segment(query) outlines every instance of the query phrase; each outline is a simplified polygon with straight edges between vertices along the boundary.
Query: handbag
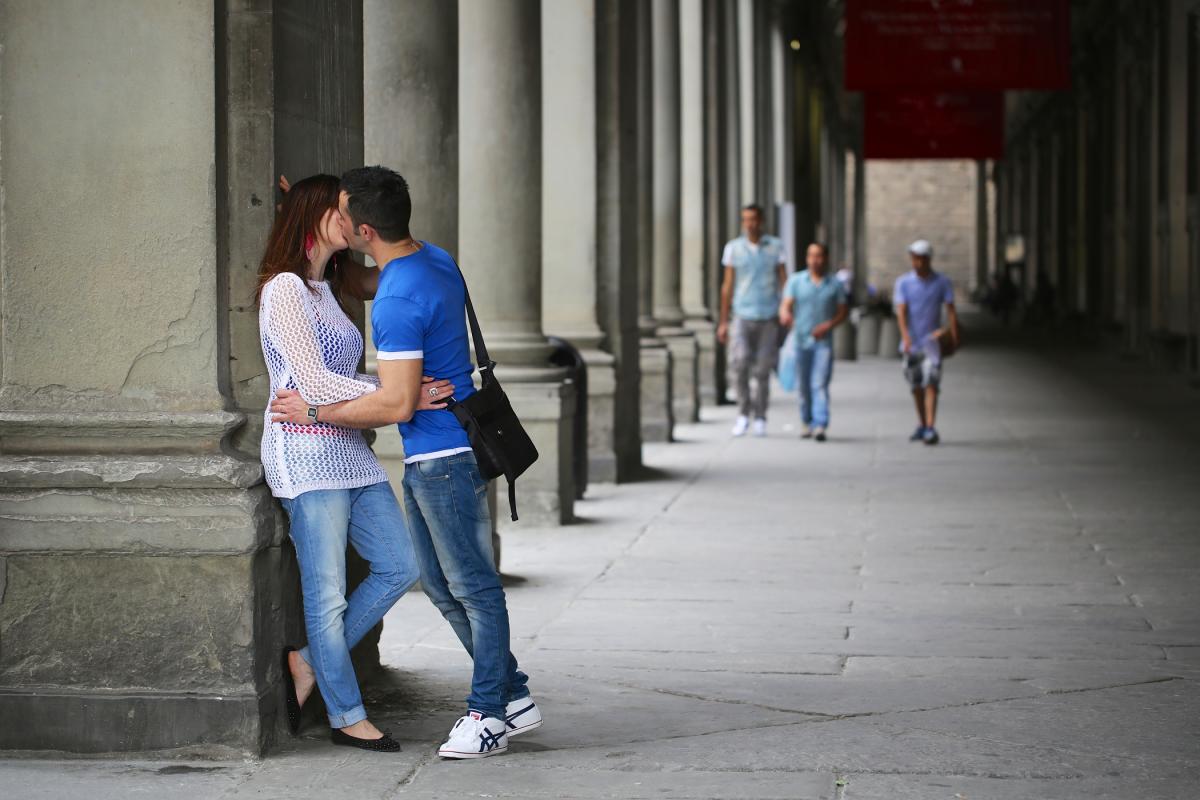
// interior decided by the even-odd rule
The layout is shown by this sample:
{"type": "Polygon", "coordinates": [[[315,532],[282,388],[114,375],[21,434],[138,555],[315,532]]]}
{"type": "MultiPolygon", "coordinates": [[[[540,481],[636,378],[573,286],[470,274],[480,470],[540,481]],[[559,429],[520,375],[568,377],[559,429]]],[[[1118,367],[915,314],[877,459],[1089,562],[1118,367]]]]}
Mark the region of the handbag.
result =
{"type": "Polygon", "coordinates": [[[460,276],[463,280],[467,314],[479,372],[481,376],[481,388],[461,402],[451,398],[447,406],[466,431],[482,477],[489,481],[503,475],[507,481],[511,520],[518,521],[515,482],[538,458],[538,451],[521,424],[494,373],[496,363],[490,359],[464,277],[459,266],[460,276]]]}

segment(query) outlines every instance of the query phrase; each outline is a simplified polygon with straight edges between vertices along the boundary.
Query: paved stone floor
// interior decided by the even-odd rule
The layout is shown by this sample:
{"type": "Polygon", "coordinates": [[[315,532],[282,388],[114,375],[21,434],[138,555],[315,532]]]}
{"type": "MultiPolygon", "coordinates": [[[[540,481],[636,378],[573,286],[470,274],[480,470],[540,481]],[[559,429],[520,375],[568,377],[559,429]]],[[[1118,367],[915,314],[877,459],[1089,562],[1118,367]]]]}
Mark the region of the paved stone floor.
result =
{"type": "Polygon", "coordinates": [[[822,445],[795,438],[792,397],[776,397],[769,439],[728,439],[729,409],[707,410],[704,423],[680,429],[680,444],[646,448],[653,479],[635,485],[593,488],[578,509],[584,521],[561,530],[513,530],[504,541],[516,650],[548,719],[544,728],[514,743],[508,755],[471,763],[438,762],[432,751],[459,711],[470,663],[423,595],[406,597],[388,617],[383,648],[391,674],[368,692],[368,706],[405,744],[402,755],[384,756],[332,748],[316,723],[285,751],[260,762],[0,760],[0,797],[16,799],[88,798],[654,798],[1105,799],[1200,798],[1200,464],[1196,390],[1116,359],[978,344],[948,365],[940,447],[910,444],[911,413],[896,363],[877,359],[836,365],[832,440],[822,445]]]}

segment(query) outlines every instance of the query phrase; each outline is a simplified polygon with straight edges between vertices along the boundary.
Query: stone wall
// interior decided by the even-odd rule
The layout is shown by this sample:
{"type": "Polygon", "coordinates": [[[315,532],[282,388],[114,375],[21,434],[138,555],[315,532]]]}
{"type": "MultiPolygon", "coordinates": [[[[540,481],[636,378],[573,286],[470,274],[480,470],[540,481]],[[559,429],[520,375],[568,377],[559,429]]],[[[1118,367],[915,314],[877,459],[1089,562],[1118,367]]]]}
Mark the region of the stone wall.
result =
{"type": "Polygon", "coordinates": [[[867,263],[855,266],[865,273],[867,282],[890,294],[895,279],[911,268],[906,250],[911,241],[920,238],[928,239],[934,247],[934,268],[950,276],[962,297],[973,286],[976,273],[976,163],[968,160],[942,161],[906,161],[872,160],[865,163],[866,197],[867,263]]]}

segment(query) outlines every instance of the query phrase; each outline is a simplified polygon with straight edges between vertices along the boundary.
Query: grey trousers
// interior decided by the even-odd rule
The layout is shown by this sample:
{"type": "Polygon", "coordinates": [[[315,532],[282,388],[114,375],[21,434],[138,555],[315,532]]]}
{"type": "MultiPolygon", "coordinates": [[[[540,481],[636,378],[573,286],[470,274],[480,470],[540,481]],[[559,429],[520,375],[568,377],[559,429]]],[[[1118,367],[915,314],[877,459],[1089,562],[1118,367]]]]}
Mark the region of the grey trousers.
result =
{"type": "Polygon", "coordinates": [[[739,414],[765,420],[769,400],[770,376],[777,363],[779,347],[779,324],[777,319],[753,320],[735,318],[731,338],[730,357],[731,367],[734,373],[739,414]],[[751,377],[755,384],[752,392],[751,377]]]}

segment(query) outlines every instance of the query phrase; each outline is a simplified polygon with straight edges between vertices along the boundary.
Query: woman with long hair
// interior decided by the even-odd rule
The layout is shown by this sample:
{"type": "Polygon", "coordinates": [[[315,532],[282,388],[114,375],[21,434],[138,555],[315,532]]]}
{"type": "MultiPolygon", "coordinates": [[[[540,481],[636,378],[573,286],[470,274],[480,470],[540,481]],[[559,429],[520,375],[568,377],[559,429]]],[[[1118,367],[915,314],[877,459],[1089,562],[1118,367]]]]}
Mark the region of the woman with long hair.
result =
{"type": "Polygon", "coordinates": [[[302,649],[285,648],[281,659],[289,730],[298,733],[301,709],[316,684],[326,704],[334,743],[382,752],[398,752],[400,744],[368,722],[349,652],[415,582],[419,574],[405,519],[384,471],[360,430],[332,426],[312,416],[306,426],[275,420],[268,407],[280,389],[296,389],[312,407],[353,399],[377,389],[376,378],[356,372],[363,353],[363,337],[340,303],[344,296],[366,299],[377,276],[349,259],[338,213],[339,179],[318,174],[287,187],[262,259],[257,290],[261,343],[270,378],[271,394],[265,414],[261,454],[269,487],[287,512],[300,571],[308,645],[302,649]],[[347,599],[345,554],[348,541],[371,566],[367,577],[347,599]]]}

